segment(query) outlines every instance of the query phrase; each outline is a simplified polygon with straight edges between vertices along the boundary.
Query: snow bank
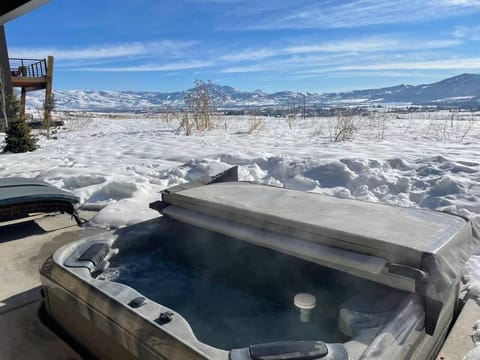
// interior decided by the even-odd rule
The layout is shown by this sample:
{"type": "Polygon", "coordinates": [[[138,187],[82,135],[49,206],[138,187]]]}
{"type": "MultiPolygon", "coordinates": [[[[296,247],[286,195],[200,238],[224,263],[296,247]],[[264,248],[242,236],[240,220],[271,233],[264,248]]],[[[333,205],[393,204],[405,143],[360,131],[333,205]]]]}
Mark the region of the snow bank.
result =
{"type": "MultiPolygon", "coordinates": [[[[113,225],[120,226],[131,222],[126,220],[122,223],[114,214],[118,211],[126,211],[122,217],[141,220],[139,209],[149,195],[157,199],[162,189],[215,174],[233,165],[239,165],[241,179],[302,190],[404,206],[415,206],[458,213],[476,220],[480,219],[480,145],[470,142],[478,137],[479,127],[462,143],[434,141],[421,136],[422,121],[390,120],[384,142],[372,141],[372,125],[366,124],[353,143],[329,143],[327,133],[328,121],[323,119],[297,121],[292,130],[285,119],[263,118],[264,130],[250,135],[244,133],[250,123],[249,117],[232,117],[227,119],[227,129],[223,126],[211,132],[200,133],[187,137],[174,134],[175,124],[156,119],[127,118],[123,115],[117,119],[88,118],[89,123],[72,131],[60,132],[57,140],[40,139],[40,149],[30,154],[3,154],[0,158],[0,176],[15,176],[36,177],[72,192],[81,198],[83,209],[102,209],[102,216],[94,219],[105,225],[111,220],[113,225]],[[105,217],[109,211],[113,217],[105,217]]],[[[151,212],[145,211],[145,218],[149,217],[151,212]]]]}

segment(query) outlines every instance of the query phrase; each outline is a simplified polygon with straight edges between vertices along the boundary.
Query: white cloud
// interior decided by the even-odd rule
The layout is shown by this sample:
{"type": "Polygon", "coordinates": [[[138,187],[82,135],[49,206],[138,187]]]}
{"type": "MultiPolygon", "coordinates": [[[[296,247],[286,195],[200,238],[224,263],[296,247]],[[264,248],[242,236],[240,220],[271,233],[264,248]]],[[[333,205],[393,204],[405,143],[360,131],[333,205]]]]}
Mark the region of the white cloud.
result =
{"type": "Polygon", "coordinates": [[[118,67],[89,67],[70,69],[77,71],[102,72],[158,72],[175,71],[193,69],[202,68],[212,66],[216,64],[208,61],[192,61],[190,62],[179,62],[164,64],[147,64],[127,66],[118,67]]]}
{"type": "Polygon", "coordinates": [[[415,47],[412,46],[410,39],[381,38],[371,38],[351,40],[333,42],[314,45],[299,46],[286,49],[287,53],[295,54],[302,53],[327,52],[368,52],[409,50],[413,50],[418,48],[427,49],[431,49],[444,48],[454,46],[460,43],[458,40],[443,40],[421,41],[417,41],[415,47]]]}
{"type": "Polygon", "coordinates": [[[444,0],[444,2],[451,5],[455,5],[471,7],[480,6],[480,0],[444,0]]]}
{"type": "Polygon", "coordinates": [[[194,43],[190,41],[177,41],[163,40],[152,42],[138,42],[118,44],[113,44],[101,45],[73,48],[13,48],[9,49],[9,53],[10,57],[27,58],[43,58],[49,55],[55,56],[57,60],[73,60],[106,59],[124,58],[124,57],[164,53],[172,55],[192,46],[194,43]]]}
{"type": "MultiPolygon", "coordinates": [[[[350,71],[393,70],[414,68],[426,63],[435,66],[446,66],[439,62],[429,62],[429,60],[439,58],[437,49],[446,49],[461,44],[462,40],[458,38],[414,41],[401,35],[384,35],[380,34],[375,36],[341,39],[321,42],[292,39],[282,39],[286,46],[264,47],[241,49],[235,52],[225,53],[225,49],[191,41],[175,41],[139,42],[77,48],[47,49],[11,49],[11,57],[44,57],[50,54],[55,56],[59,67],[64,71],[103,72],[169,72],[210,68],[207,70],[222,73],[245,73],[264,72],[285,74],[290,73],[301,74],[324,73],[334,70],[350,71]],[[431,54],[424,54],[429,49],[436,50],[431,54]],[[199,51],[200,46],[205,47],[209,51],[199,51]],[[419,55],[416,49],[421,49],[424,53],[419,55]],[[414,60],[413,62],[400,62],[399,58],[403,61],[414,60]]],[[[461,63],[456,60],[452,62],[459,68],[461,63]]],[[[469,62],[468,68],[479,67],[469,62]]]]}
{"type": "Polygon", "coordinates": [[[223,69],[218,72],[223,73],[244,73],[257,72],[261,72],[269,70],[274,70],[274,69],[265,65],[247,65],[245,66],[238,66],[230,67],[223,69]]]}
{"type": "Polygon", "coordinates": [[[245,50],[220,56],[220,60],[235,62],[260,60],[279,56],[322,53],[379,52],[387,52],[423,49],[433,49],[446,48],[458,45],[462,42],[457,39],[450,39],[415,41],[415,46],[412,46],[413,39],[405,39],[381,36],[371,37],[341,40],[329,42],[312,43],[292,46],[286,46],[274,48],[252,48],[245,50]]]}
{"type": "Polygon", "coordinates": [[[346,2],[326,1],[315,1],[311,0],[307,5],[291,7],[288,14],[280,12],[265,16],[263,20],[258,21],[250,26],[253,29],[323,28],[352,28],[364,26],[387,24],[423,22],[444,18],[480,10],[477,6],[480,0],[411,0],[407,1],[387,0],[383,1],[373,0],[355,0],[346,2]]]}
{"type": "Polygon", "coordinates": [[[480,69],[480,57],[473,58],[457,58],[442,60],[419,61],[383,63],[350,65],[339,66],[334,69],[336,70],[371,70],[375,71],[384,70],[447,70],[451,69],[455,70],[476,69],[480,69]]]}
{"type": "Polygon", "coordinates": [[[467,38],[471,40],[478,41],[480,41],[480,25],[476,25],[478,26],[473,26],[469,27],[465,26],[457,26],[454,32],[454,36],[458,37],[459,38],[467,38]]]}
{"type": "Polygon", "coordinates": [[[431,78],[438,78],[438,74],[434,73],[421,72],[409,71],[377,71],[373,73],[370,71],[334,71],[330,70],[327,72],[309,72],[304,73],[295,76],[295,78],[302,79],[314,79],[318,78],[341,79],[349,79],[353,77],[369,77],[376,76],[374,77],[397,78],[410,78],[413,76],[417,78],[422,78],[426,79],[431,78]]]}

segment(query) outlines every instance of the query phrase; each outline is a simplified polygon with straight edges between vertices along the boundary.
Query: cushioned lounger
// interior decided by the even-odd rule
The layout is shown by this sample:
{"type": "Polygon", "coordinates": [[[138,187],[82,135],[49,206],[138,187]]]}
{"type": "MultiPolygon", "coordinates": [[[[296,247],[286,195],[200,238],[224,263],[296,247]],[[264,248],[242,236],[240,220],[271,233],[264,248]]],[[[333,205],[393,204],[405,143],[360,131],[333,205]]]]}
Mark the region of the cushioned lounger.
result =
{"type": "Polygon", "coordinates": [[[39,212],[43,213],[64,212],[71,214],[79,225],[81,221],[74,205],[79,203],[79,198],[68,192],[64,191],[44,182],[32,179],[18,178],[12,178],[0,178],[0,221],[5,221],[17,219],[29,216],[29,214],[39,212]]]}

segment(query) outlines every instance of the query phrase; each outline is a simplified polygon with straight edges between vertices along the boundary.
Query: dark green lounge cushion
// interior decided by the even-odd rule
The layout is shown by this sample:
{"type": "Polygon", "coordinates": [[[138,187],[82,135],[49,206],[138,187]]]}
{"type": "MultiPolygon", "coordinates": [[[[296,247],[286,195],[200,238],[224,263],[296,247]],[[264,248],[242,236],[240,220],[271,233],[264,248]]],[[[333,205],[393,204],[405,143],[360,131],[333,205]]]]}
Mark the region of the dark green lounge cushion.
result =
{"type": "Polygon", "coordinates": [[[80,199],[68,192],[59,189],[42,181],[31,179],[14,177],[10,178],[0,178],[0,207],[5,206],[17,205],[29,203],[40,202],[53,201],[68,202],[74,204],[79,203],[80,199]]]}

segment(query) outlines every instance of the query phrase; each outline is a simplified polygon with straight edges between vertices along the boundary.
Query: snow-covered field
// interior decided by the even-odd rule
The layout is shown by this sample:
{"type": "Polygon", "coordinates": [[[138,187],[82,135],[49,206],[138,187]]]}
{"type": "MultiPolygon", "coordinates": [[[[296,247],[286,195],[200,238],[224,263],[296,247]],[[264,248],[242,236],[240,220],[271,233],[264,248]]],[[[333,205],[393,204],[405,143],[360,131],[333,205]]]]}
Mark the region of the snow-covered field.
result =
{"type": "MultiPolygon", "coordinates": [[[[107,114],[64,115],[67,129],[59,130],[56,139],[39,138],[40,148],[33,153],[19,154],[0,154],[0,177],[19,176],[41,179],[72,192],[81,198],[83,208],[101,209],[92,222],[102,226],[121,226],[157,216],[148,206],[149,202],[160,199],[159,191],[168,187],[217,173],[233,165],[239,165],[240,175],[243,180],[262,182],[290,188],[370,201],[448,211],[464,215],[480,223],[480,114],[455,114],[437,112],[409,114],[379,114],[355,118],[356,129],[352,142],[331,142],[336,123],[336,118],[299,119],[289,122],[283,118],[224,117],[218,120],[218,126],[214,130],[194,133],[190,136],[175,133],[178,121],[167,122],[161,115],[107,114]],[[255,119],[257,129],[250,132],[255,119]]],[[[470,275],[480,271],[480,257],[473,257],[468,267],[470,275]]],[[[473,276],[471,281],[472,289],[480,294],[480,277],[473,276]]],[[[4,134],[0,134],[0,148],[3,148],[4,134]]]]}

